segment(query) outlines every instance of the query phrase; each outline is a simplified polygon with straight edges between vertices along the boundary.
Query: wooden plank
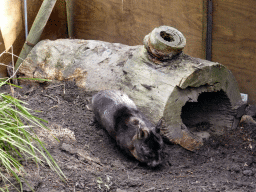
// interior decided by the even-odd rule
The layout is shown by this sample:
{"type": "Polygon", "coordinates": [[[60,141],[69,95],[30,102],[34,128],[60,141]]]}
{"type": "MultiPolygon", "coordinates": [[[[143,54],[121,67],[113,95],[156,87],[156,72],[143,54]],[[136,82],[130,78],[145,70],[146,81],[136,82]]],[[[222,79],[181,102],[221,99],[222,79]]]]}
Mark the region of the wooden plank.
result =
{"type": "Polygon", "coordinates": [[[256,29],[256,15],[255,13],[256,1],[254,0],[235,1],[235,0],[218,0],[214,1],[213,30],[213,34],[212,57],[213,61],[217,61],[223,64],[229,68],[234,74],[237,80],[240,87],[241,92],[249,94],[250,103],[256,103],[256,75],[256,37],[255,33],[256,29]]]}
{"type": "MultiPolygon", "coordinates": [[[[18,54],[20,49],[21,49],[25,36],[22,36],[23,25],[22,22],[22,11],[21,13],[22,8],[22,4],[20,0],[3,0],[5,1],[1,1],[0,12],[1,23],[0,21],[1,39],[0,38],[1,47],[1,53],[5,50],[9,50],[9,48],[13,45],[15,55],[16,54],[18,54]]],[[[11,55],[5,54],[3,54],[0,58],[0,63],[2,63],[6,65],[10,62],[12,58],[11,55]]],[[[5,66],[1,66],[0,69],[0,77],[4,77],[7,75],[5,66]]]]}
{"type": "MultiPolygon", "coordinates": [[[[52,40],[60,38],[66,38],[68,37],[67,26],[66,6],[65,0],[57,0],[57,1],[52,12],[43,32],[41,36],[40,40],[46,39],[50,39],[52,40]]],[[[28,26],[29,30],[30,30],[36,16],[38,12],[43,1],[44,0],[27,0],[28,4],[28,26]]]]}
{"type": "Polygon", "coordinates": [[[44,1],[41,6],[36,17],[30,30],[27,38],[19,55],[19,57],[15,65],[15,70],[17,70],[23,61],[27,56],[32,49],[39,41],[42,33],[48,20],[55,5],[56,1],[57,0],[44,0],[44,1]]]}
{"type": "Polygon", "coordinates": [[[213,14],[213,5],[212,0],[207,0],[207,24],[206,41],[206,60],[207,60],[211,61],[212,59],[212,34],[213,16],[212,12],[213,14]]]}
{"type": "Polygon", "coordinates": [[[203,25],[203,1],[198,0],[194,1],[188,1],[184,0],[178,1],[160,0],[139,0],[141,1],[133,0],[98,0],[90,1],[78,0],[74,2],[74,10],[76,10],[74,18],[74,34],[76,38],[102,40],[110,42],[117,42],[130,45],[142,44],[144,36],[150,32],[156,27],[163,25],[166,25],[174,27],[181,31],[185,36],[187,40],[187,44],[184,50],[184,52],[195,57],[204,58],[204,42],[202,37],[203,25]]]}
{"type": "Polygon", "coordinates": [[[204,56],[202,58],[206,59],[206,55],[207,39],[207,23],[208,7],[208,0],[203,0],[203,10],[202,15],[203,13],[202,18],[202,51],[204,54],[204,56]]]}
{"type": "MultiPolygon", "coordinates": [[[[14,49],[14,54],[19,55],[21,49],[25,41],[25,35],[23,7],[23,1],[17,0],[3,0],[3,4],[1,4],[0,9],[0,17],[5,19],[0,23],[1,35],[0,43],[2,43],[0,48],[8,49],[12,44],[14,49]]],[[[51,15],[47,24],[42,34],[41,39],[48,39],[67,38],[67,28],[66,7],[65,0],[57,0],[56,4],[51,15]]],[[[43,1],[44,0],[27,0],[28,12],[28,28],[30,29],[40,7],[43,1]]],[[[4,54],[0,59],[0,63],[8,64],[11,60],[11,55],[4,54]]],[[[6,76],[6,67],[0,67],[0,76],[6,76]]]]}
{"type": "MultiPolygon", "coordinates": [[[[7,74],[6,67],[3,63],[2,65],[3,57],[4,56],[0,57],[0,78],[2,78],[6,76],[7,74]]],[[[5,51],[5,46],[1,30],[0,31],[0,54],[5,51]]]]}

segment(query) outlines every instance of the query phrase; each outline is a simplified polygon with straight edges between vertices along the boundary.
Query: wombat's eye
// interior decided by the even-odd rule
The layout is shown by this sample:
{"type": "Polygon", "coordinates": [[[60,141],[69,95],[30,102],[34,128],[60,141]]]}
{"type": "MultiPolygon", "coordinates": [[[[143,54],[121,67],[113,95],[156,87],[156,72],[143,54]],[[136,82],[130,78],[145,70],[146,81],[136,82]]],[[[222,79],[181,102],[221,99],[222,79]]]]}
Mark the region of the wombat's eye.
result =
{"type": "Polygon", "coordinates": [[[135,119],[135,121],[134,119],[132,123],[134,124],[132,125],[138,125],[139,124],[139,120],[135,119]]]}

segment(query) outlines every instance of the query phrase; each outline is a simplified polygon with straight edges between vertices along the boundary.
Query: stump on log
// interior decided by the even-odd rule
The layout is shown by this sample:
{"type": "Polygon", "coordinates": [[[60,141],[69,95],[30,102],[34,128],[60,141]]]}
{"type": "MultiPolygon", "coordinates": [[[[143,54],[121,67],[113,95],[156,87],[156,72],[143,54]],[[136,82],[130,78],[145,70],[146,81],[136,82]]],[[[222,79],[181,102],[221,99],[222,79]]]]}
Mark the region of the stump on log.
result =
{"type": "Polygon", "coordinates": [[[83,88],[87,91],[98,91],[108,89],[117,89],[122,90],[132,98],[140,110],[155,124],[160,118],[164,119],[166,126],[161,131],[170,141],[180,145],[185,148],[192,151],[203,145],[203,140],[208,138],[211,135],[219,135],[223,134],[225,130],[229,130],[235,127],[238,123],[240,118],[243,114],[243,104],[236,80],[230,71],[224,66],[218,63],[191,57],[183,53],[182,50],[186,43],[185,37],[176,29],[167,26],[163,26],[153,30],[149,35],[145,36],[144,41],[144,46],[129,46],[120,44],[89,40],[73,40],[67,39],[52,41],[46,40],[39,43],[34,47],[21,67],[20,71],[25,77],[32,78],[43,78],[55,80],[75,80],[78,86],[83,88]]]}

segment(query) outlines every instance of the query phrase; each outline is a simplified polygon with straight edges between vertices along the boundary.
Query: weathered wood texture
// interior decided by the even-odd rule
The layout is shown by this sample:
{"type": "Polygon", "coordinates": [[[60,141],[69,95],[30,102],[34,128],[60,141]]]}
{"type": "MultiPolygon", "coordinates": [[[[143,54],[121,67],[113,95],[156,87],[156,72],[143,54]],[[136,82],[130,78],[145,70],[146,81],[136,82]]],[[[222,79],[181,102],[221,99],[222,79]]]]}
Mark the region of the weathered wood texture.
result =
{"type": "Polygon", "coordinates": [[[202,36],[203,26],[203,1],[199,0],[193,1],[179,0],[181,1],[159,0],[98,0],[76,0],[74,3],[75,16],[74,14],[74,33],[76,38],[102,40],[110,42],[116,42],[131,45],[137,45],[142,43],[144,36],[150,32],[156,27],[163,25],[167,25],[176,28],[183,33],[187,40],[187,45],[184,50],[185,53],[195,57],[204,58],[204,44],[202,36]]]}
{"type": "MultiPolygon", "coordinates": [[[[10,48],[13,44],[15,54],[18,54],[19,50],[21,49],[22,45],[20,42],[20,39],[24,41],[24,37],[22,35],[22,29],[24,32],[24,28],[22,22],[22,4],[20,0],[4,0],[6,1],[1,1],[0,10],[0,27],[1,35],[0,42],[1,46],[0,53],[1,53],[5,50],[10,48]]],[[[11,55],[5,54],[3,54],[0,58],[0,63],[4,64],[8,64],[11,60],[11,55]]],[[[0,77],[4,77],[7,75],[6,70],[6,66],[2,65],[0,65],[0,77]]]]}
{"type": "Polygon", "coordinates": [[[42,4],[32,25],[22,49],[15,65],[15,70],[17,70],[20,65],[27,56],[34,46],[35,45],[39,42],[41,35],[50,16],[52,12],[54,5],[55,7],[56,0],[44,0],[42,4]]]}
{"type": "MultiPolygon", "coordinates": [[[[7,74],[6,67],[4,63],[3,64],[4,56],[6,59],[6,55],[5,55],[1,57],[0,60],[0,78],[5,77],[7,74]]],[[[3,53],[5,50],[5,46],[3,42],[4,42],[1,30],[0,31],[0,53],[3,53]]]]}
{"type": "MultiPolygon", "coordinates": [[[[9,49],[12,44],[14,49],[14,54],[19,55],[20,52],[25,41],[24,13],[23,6],[23,1],[19,0],[2,0],[0,8],[0,20],[1,18],[0,27],[1,32],[0,37],[0,48],[1,54],[5,49],[9,49]]],[[[57,0],[56,4],[50,17],[40,39],[53,39],[64,38],[68,37],[67,32],[67,26],[66,9],[65,0],[57,0]]],[[[28,29],[30,29],[40,7],[43,1],[44,0],[27,0],[28,14],[28,29]]],[[[11,55],[5,54],[0,57],[0,63],[8,64],[11,60],[11,55]]],[[[6,67],[0,67],[0,77],[6,76],[6,67]]]]}
{"type": "MultiPolygon", "coordinates": [[[[57,0],[57,1],[52,12],[43,32],[40,39],[50,39],[52,40],[60,38],[66,38],[68,37],[67,26],[66,6],[65,0],[57,0]]],[[[31,27],[38,12],[43,1],[44,0],[27,0],[28,2],[28,23],[29,31],[31,27]]]]}
{"type": "Polygon", "coordinates": [[[213,5],[214,9],[213,14],[213,32],[212,57],[213,61],[217,61],[225,65],[232,71],[238,82],[241,92],[249,94],[249,99],[251,103],[256,103],[256,34],[256,13],[255,15],[256,1],[254,0],[245,0],[241,1],[231,0],[215,0],[213,5]]]}

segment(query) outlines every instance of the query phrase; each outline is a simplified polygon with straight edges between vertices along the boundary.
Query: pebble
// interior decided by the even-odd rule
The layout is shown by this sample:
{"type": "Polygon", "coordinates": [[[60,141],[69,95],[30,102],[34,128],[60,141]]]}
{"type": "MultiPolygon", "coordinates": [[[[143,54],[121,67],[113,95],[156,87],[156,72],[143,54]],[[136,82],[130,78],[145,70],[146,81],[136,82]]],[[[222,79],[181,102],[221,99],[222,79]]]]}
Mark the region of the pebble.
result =
{"type": "Polygon", "coordinates": [[[69,144],[63,143],[60,148],[62,150],[67,152],[71,154],[75,154],[77,151],[73,146],[69,144]]]}
{"type": "Polygon", "coordinates": [[[247,176],[252,176],[253,175],[253,171],[251,170],[245,170],[244,169],[243,174],[247,176]]]}
{"type": "Polygon", "coordinates": [[[117,192],[126,192],[128,191],[124,190],[118,188],[116,191],[117,192]]]}
{"type": "Polygon", "coordinates": [[[119,188],[117,188],[116,192],[136,192],[132,190],[130,190],[126,191],[128,190],[123,190],[119,188]]]}
{"type": "Polygon", "coordinates": [[[235,164],[231,165],[232,166],[228,169],[231,171],[235,171],[233,172],[238,173],[240,172],[240,166],[236,164],[235,164]]]}

